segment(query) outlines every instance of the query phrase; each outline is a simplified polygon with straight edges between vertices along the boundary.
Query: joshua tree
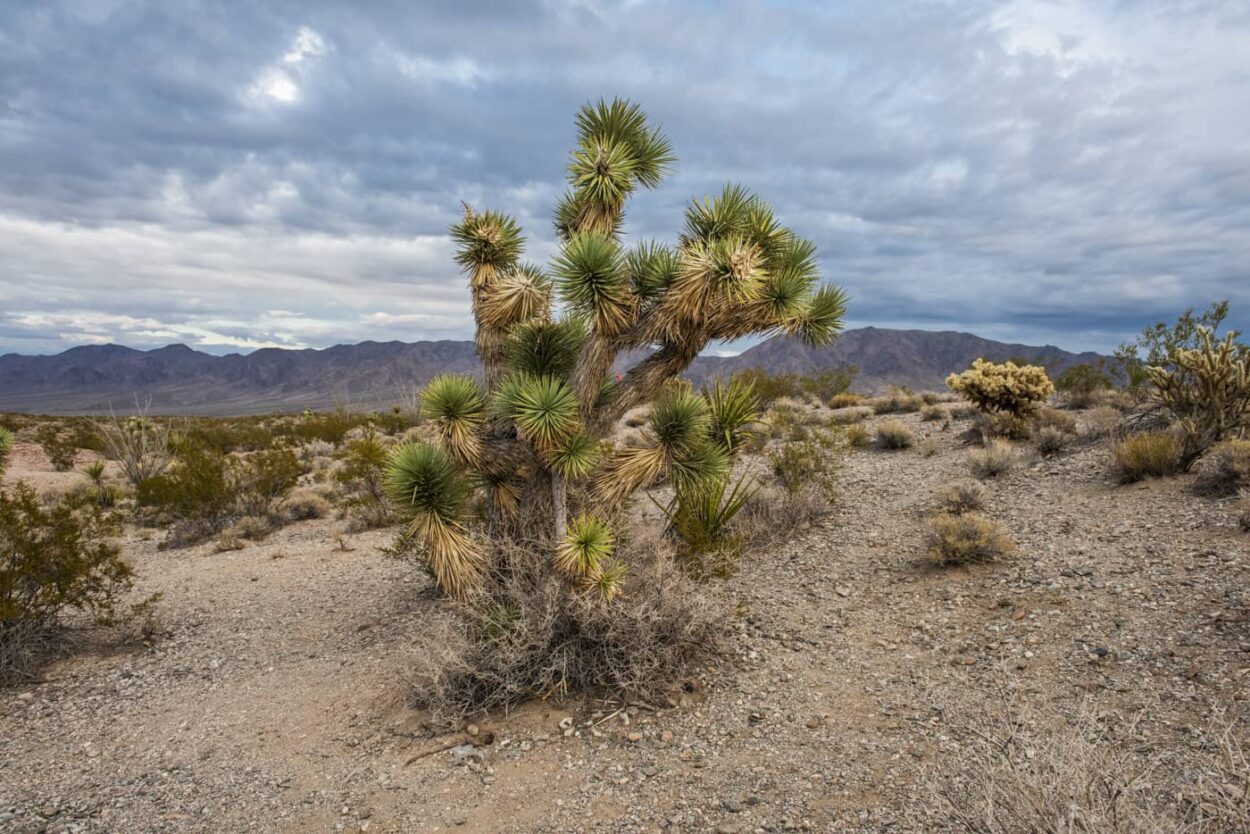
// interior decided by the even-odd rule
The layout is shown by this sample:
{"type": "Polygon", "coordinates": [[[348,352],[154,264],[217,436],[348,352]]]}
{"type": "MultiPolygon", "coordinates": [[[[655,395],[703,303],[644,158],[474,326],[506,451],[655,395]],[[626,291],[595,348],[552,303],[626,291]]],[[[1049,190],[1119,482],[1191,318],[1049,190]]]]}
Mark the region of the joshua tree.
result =
{"type": "Polygon", "coordinates": [[[669,142],[636,105],[618,100],[584,106],[577,116],[578,142],[567,164],[569,188],[554,210],[560,251],[548,270],[520,261],[525,241],[518,224],[508,215],[468,207],[450,231],[471,290],[484,385],[469,376],[445,375],[432,380],[422,395],[422,413],[436,424],[439,443],[403,445],[392,456],[388,472],[389,492],[409,522],[408,531],[444,591],[461,596],[473,589],[490,565],[489,548],[470,530],[471,500],[481,489],[486,537],[529,538],[552,547],[554,569],[595,588],[608,600],[614,596],[624,568],[611,560],[610,515],[629,495],[665,477],[688,493],[714,486],[726,475],[742,424],[752,413],[736,395],[706,397],[675,381],[709,342],[777,332],[796,335],[812,346],[829,344],[841,330],[846,298],[840,288],[820,285],[814,245],[778,223],[768,205],[739,186],[727,185],[719,196],[692,201],[685,211],[685,228],[673,245],[641,240],[628,248],[622,241],[623,208],[635,189],[657,187],[674,160],[669,142]],[[616,450],[605,439],[626,410],[653,402],[644,445],[616,450]],[[624,374],[612,373],[621,355],[638,359],[624,374]],[[571,523],[566,520],[571,503],[579,514],[571,523]],[[564,303],[558,313],[552,309],[555,295],[564,303]]]}

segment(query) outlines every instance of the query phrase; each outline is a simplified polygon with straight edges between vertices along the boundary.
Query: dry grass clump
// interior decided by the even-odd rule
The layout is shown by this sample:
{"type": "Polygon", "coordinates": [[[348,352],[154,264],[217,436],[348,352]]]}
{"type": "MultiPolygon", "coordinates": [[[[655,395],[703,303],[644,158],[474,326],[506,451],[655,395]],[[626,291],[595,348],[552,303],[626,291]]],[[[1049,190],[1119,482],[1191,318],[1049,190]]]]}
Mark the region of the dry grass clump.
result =
{"type": "Polygon", "coordinates": [[[1054,427],[1047,426],[1039,429],[1033,435],[1034,446],[1043,457],[1050,457],[1064,450],[1073,439],[1074,435],[1054,427]]]}
{"type": "Polygon", "coordinates": [[[509,707],[539,694],[557,699],[568,694],[604,688],[623,698],[662,703],[676,683],[720,653],[729,616],[727,606],[678,569],[662,542],[640,543],[628,558],[632,570],[621,594],[607,604],[571,586],[549,569],[543,556],[517,549],[504,554],[512,571],[489,584],[471,601],[453,602],[450,614],[428,623],[416,648],[412,696],[415,706],[430,710],[435,720],[453,723],[489,710],[509,707]]]}
{"type": "Polygon", "coordinates": [[[948,412],[951,419],[956,420],[973,419],[981,413],[975,406],[967,403],[957,403],[949,408],[948,412]]]}
{"type": "Polygon", "coordinates": [[[807,489],[793,495],[771,486],[766,486],[754,492],[733,520],[732,529],[745,550],[758,550],[767,546],[787,541],[795,532],[805,529],[813,523],[829,514],[832,505],[828,497],[820,489],[807,489]]]}
{"type": "Polygon", "coordinates": [[[970,450],[968,457],[969,465],[972,472],[976,477],[981,478],[997,477],[1010,471],[1014,467],[1016,456],[1014,446],[1003,440],[995,439],[988,442],[983,448],[970,450]]]}
{"type": "Polygon", "coordinates": [[[1181,459],[1182,441],[1174,432],[1166,431],[1132,434],[1117,442],[1113,448],[1113,472],[1121,483],[1136,482],[1148,477],[1160,477],[1175,474],[1182,469],[1181,459]]]}
{"type": "Polygon", "coordinates": [[[843,435],[848,445],[852,448],[866,448],[872,444],[872,436],[867,427],[860,424],[855,424],[847,427],[843,433],[843,435]]]}
{"type": "Polygon", "coordinates": [[[999,438],[1020,441],[1025,441],[1031,438],[1035,427],[1034,414],[1018,415],[1005,412],[989,414],[978,413],[975,419],[975,427],[983,439],[999,438]]]}
{"type": "Polygon", "coordinates": [[[880,448],[888,450],[900,450],[910,448],[915,444],[915,435],[907,425],[900,420],[892,419],[881,422],[876,429],[877,442],[880,448]]]}
{"type": "Polygon", "coordinates": [[[939,422],[947,419],[949,413],[947,408],[937,403],[924,405],[920,412],[922,421],[939,422]]]}
{"type": "Polygon", "coordinates": [[[1250,487],[1250,440],[1234,440],[1224,442],[1208,454],[1205,464],[1196,481],[1195,487],[1200,493],[1216,496],[1232,496],[1250,487]]]}
{"type": "Polygon", "coordinates": [[[887,395],[873,398],[866,403],[873,408],[875,415],[918,412],[924,404],[923,399],[902,389],[895,388],[887,395]]]}
{"type": "Polygon", "coordinates": [[[956,759],[938,760],[925,779],[949,821],[961,830],[983,834],[1171,834],[1227,834],[1250,831],[1250,763],[1230,728],[1213,728],[1191,762],[1176,762],[1174,752],[1143,752],[1112,737],[1112,729],[1087,712],[1065,726],[1043,731],[1037,718],[1025,719],[996,708],[967,729],[956,759]]]}
{"type": "Polygon", "coordinates": [[[332,506],[325,496],[319,490],[308,488],[302,488],[294,491],[279,503],[276,512],[286,520],[292,522],[322,518],[328,516],[332,511],[332,506]]]}
{"type": "Polygon", "coordinates": [[[827,404],[830,409],[841,409],[861,406],[864,401],[864,397],[858,394],[843,392],[833,396],[828,400],[827,404]]]}
{"type": "Polygon", "coordinates": [[[1037,411],[1034,417],[1034,425],[1035,429],[1051,428],[1070,435],[1075,435],[1078,430],[1078,423],[1076,417],[1068,412],[1053,408],[1043,407],[1037,411]]]}
{"type": "Polygon", "coordinates": [[[866,406],[856,406],[852,407],[846,407],[837,409],[830,412],[829,418],[832,423],[842,425],[848,425],[858,423],[874,415],[873,409],[866,406]]]}
{"type": "Polygon", "coordinates": [[[939,512],[954,515],[983,509],[987,492],[986,488],[978,482],[970,480],[963,480],[940,487],[935,493],[936,505],[939,512]]]}
{"type": "Polygon", "coordinates": [[[995,522],[974,512],[967,512],[960,514],[940,514],[929,520],[925,539],[926,551],[930,558],[939,565],[957,565],[995,561],[1013,552],[1016,546],[999,528],[995,522]]]}
{"type": "Polygon", "coordinates": [[[928,458],[936,455],[940,452],[941,445],[936,437],[925,437],[918,446],[918,450],[922,457],[928,458]]]}
{"type": "Polygon", "coordinates": [[[1092,409],[1084,415],[1084,420],[1079,432],[1083,439],[1091,441],[1098,440],[1112,435],[1118,428],[1123,418],[1123,414],[1117,409],[1105,406],[1092,409]]]}

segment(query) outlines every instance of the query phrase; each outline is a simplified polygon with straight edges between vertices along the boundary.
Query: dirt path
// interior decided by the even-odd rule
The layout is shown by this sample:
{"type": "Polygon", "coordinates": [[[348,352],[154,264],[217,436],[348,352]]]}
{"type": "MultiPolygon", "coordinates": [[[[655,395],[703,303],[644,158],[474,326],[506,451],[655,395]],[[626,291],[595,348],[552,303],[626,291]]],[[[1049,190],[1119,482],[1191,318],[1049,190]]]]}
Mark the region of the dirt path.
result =
{"type": "Polygon", "coordinates": [[[538,704],[481,725],[496,741],[459,765],[449,750],[410,760],[455,738],[429,738],[403,700],[407,646],[432,602],[423,576],[376,555],[385,533],[354,536],[352,552],[335,552],[327,521],[299,524],[242,551],[213,554],[208,547],[160,553],[152,542],[128,541],[144,593],[161,592],[161,634],[147,646],[74,656],[53,666],[40,684],[0,691],[0,831],[64,831],[933,831],[935,807],[919,776],[954,753],[977,705],[1006,692],[1059,714],[1091,706],[1121,716],[1144,710],[1132,742],[1154,748],[1187,747],[1217,707],[1244,714],[1250,640],[1245,597],[1250,557],[1225,505],[1189,495],[1182,480],[1116,489],[1105,482],[1105,452],[1096,448],[1017,470],[993,485],[987,510],[1016,538],[1021,554],[1009,564],[938,572],[921,560],[920,529],[935,486],[965,475],[965,452],[949,431],[935,456],[867,451],[852,454],[841,480],[844,497],[834,518],[770,552],[756,555],[726,584],[738,606],[736,658],[681,697],[679,709],[639,709],[565,737],[559,722],[575,708],[538,704]]]}

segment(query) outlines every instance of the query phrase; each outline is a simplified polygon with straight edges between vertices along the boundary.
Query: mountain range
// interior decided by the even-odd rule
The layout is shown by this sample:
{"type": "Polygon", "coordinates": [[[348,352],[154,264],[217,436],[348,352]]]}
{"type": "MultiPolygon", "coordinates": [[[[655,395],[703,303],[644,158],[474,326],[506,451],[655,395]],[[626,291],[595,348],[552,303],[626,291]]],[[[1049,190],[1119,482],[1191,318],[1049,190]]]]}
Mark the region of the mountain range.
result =
{"type": "MultiPolygon", "coordinates": [[[[436,374],[444,372],[474,373],[479,369],[472,341],[368,342],[320,349],[261,349],[248,354],[211,355],[180,344],[145,351],[118,345],[81,346],[48,356],[0,355],[0,411],[58,414],[75,414],[133,410],[136,401],[149,402],[155,414],[239,415],[335,407],[374,408],[402,401],[436,374]]],[[[701,356],[686,373],[695,383],[757,366],[771,373],[805,373],[849,366],[859,368],[853,389],[872,394],[897,384],[920,390],[943,388],[945,375],[964,369],[977,357],[1000,361],[1019,356],[1058,372],[1071,365],[1101,359],[1096,353],[1071,353],[1056,347],[1007,344],[964,333],[866,328],[847,331],[829,348],[811,348],[790,337],[776,336],[732,357],[701,356]]]]}

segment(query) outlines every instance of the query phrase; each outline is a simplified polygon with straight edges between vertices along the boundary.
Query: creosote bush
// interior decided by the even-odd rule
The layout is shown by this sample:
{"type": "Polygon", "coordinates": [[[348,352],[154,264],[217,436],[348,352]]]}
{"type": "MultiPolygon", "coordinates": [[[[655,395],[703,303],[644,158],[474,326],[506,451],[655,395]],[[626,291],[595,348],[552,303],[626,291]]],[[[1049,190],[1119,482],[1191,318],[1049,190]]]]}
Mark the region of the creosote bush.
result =
{"type": "Polygon", "coordinates": [[[1173,430],[1132,434],[1115,443],[1113,450],[1113,472],[1121,483],[1136,482],[1148,477],[1161,477],[1182,472],[1181,458],[1183,443],[1173,430]]]}
{"type": "Polygon", "coordinates": [[[59,472],[66,472],[73,468],[78,449],[74,442],[74,434],[64,431],[58,422],[42,423],[35,431],[35,439],[48,457],[54,469],[59,472]]]}
{"type": "Polygon", "coordinates": [[[1016,453],[1014,448],[1009,442],[998,439],[990,440],[983,448],[969,450],[968,458],[969,464],[972,473],[979,478],[985,478],[996,477],[1012,470],[1016,460],[1016,453]]]}
{"type": "Polygon", "coordinates": [[[952,374],[946,380],[949,387],[987,414],[1007,414],[1017,417],[1025,417],[1054,393],[1054,388],[1044,368],[1038,366],[1012,363],[995,363],[978,358],[969,369],[960,374],[952,374]]]}
{"type": "Polygon", "coordinates": [[[1061,395],[1066,406],[1073,409],[1086,409],[1098,404],[1101,394],[1112,387],[1112,382],[1109,376],[1097,367],[1086,362],[1068,367],[1054,382],[1055,389],[1061,395]]]}
{"type": "Polygon", "coordinates": [[[131,572],[107,537],[114,521],[97,509],[75,509],[63,502],[47,507],[27,484],[19,484],[11,489],[0,490],[0,603],[0,680],[23,676],[29,672],[49,634],[67,611],[79,611],[106,622],[115,616],[121,595],[131,586],[131,572]]]}
{"type": "Polygon", "coordinates": [[[941,514],[929,519],[925,541],[926,552],[933,561],[941,565],[955,565],[995,561],[1014,552],[1015,546],[993,521],[972,511],[967,511],[960,514],[941,514]]]}
{"type": "Polygon", "coordinates": [[[898,419],[884,420],[877,426],[876,433],[877,442],[880,448],[887,450],[899,450],[911,448],[915,443],[915,435],[907,425],[898,419]]]}

